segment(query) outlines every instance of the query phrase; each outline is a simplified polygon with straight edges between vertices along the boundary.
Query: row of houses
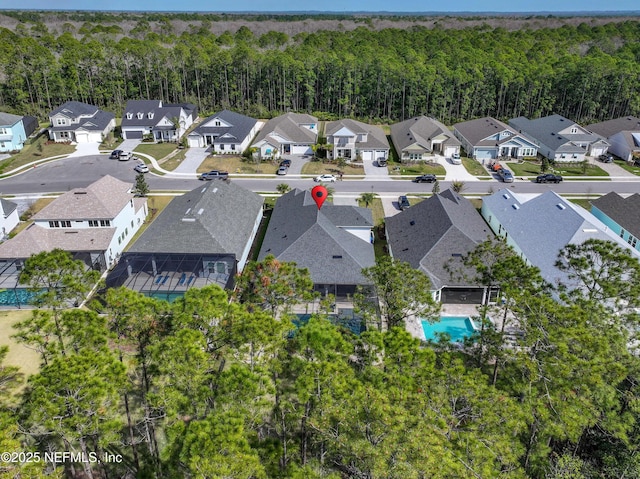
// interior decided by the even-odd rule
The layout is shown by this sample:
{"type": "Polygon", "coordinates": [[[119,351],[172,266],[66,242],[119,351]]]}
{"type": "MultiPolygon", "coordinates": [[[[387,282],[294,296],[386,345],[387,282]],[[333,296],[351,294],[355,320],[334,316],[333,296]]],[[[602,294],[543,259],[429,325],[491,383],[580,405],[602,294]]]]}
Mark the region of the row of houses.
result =
{"type": "MultiPolygon", "coordinates": [[[[539,155],[554,161],[582,161],[588,156],[594,157],[609,152],[627,161],[640,154],[640,119],[630,116],[582,126],[560,115],[556,114],[532,120],[522,117],[512,118],[507,124],[489,117],[456,123],[451,130],[434,118],[420,116],[392,125],[390,136],[401,160],[417,161],[424,160],[435,154],[450,157],[464,149],[468,156],[480,160],[535,157],[539,155]]],[[[192,147],[206,147],[219,154],[231,153],[240,154],[253,145],[263,158],[278,158],[284,155],[311,155],[318,142],[318,118],[308,114],[288,113],[264,122],[226,109],[203,120],[187,137],[187,144],[192,147]]],[[[191,104],[166,104],[159,100],[130,100],[126,105],[121,126],[123,139],[148,139],[154,141],[179,141],[198,119],[198,108],[191,104]]],[[[391,147],[382,128],[351,119],[343,119],[325,124],[326,151],[330,159],[341,157],[348,160],[369,161],[388,158],[391,147]]],[[[49,138],[57,142],[101,142],[115,126],[115,114],[102,111],[94,106],[70,100],[50,113],[49,138]]],[[[0,113],[0,151],[18,151],[37,125],[35,118],[0,113]]]]}
{"type": "MultiPolygon", "coordinates": [[[[18,277],[26,259],[33,254],[58,248],[69,252],[95,270],[108,271],[107,287],[124,286],[154,297],[173,300],[191,288],[214,284],[231,290],[236,275],[247,263],[263,214],[263,198],[229,181],[211,182],[173,199],[137,240],[127,248],[148,215],[146,199],[134,197],[129,184],[106,175],[91,185],[64,193],[35,215],[33,223],[14,237],[0,244],[0,305],[19,305],[27,303],[29,295],[18,283],[18,277]]],[[[424,272],[431,279],[433,299],[446,303],[480,304],[496,300],[498,291],[474,283],[473,275],[462,259],[480,243],[495,237],[501,237],[530,264],[539,268],[545,280],[552,284],[571,284],[569,277],[555,266],[558,252],[568,244],[579,244],[591,238],[612,241],[640,256],[640,194],[623,198],[613,192],[592,201],[591,213],[550,191],[537,195],[520,195],[505,189],[484,198],[480,214],[468,199],[450,189],[430,197],[384,221],[390,256],[424,272]]],[[[271,255],[282,261],[290,261],[309,270],[316,292],[343,297],[352,296],[358,286],[368,286],[361,269],[375,265],[372,210],[356,206],[325,204],[319,209],[308,191],[294,189],[278,199],[258,254],[258,260],[271,255]]],[[[2,199],[3,222],[18,222],[15,204],[2,199]]]]}

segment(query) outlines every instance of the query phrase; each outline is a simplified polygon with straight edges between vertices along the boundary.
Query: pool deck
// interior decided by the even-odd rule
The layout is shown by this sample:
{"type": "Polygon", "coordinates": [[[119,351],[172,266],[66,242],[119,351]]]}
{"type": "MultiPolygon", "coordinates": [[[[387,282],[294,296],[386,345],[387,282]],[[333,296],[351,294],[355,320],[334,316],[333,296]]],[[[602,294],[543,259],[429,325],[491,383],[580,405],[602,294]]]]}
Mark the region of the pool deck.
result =
{"type": "MultiPolygon", "coordinates": [[[[478,305],[458,304],[441,304],[440,316],[467,316],[469,317],[478,316],[478,305]]],[[[426,340],[420,317],[412,316],[406,320],[406,330],[413,336],[424,341],[426,340]]]]}

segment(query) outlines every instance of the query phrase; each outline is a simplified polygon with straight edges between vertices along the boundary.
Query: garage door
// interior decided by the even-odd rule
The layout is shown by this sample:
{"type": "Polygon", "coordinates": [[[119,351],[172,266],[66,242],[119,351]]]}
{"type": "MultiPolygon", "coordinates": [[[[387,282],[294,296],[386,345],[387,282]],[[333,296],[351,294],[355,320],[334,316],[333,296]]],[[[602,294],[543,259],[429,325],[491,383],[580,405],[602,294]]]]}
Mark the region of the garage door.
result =
{"type": "Polygon", "coordinates": [[[387,158],[387,152],[383,150],[380,150],[375,152],[375,159],[382,158],[387,158]]]}
{"type": "Polygon", "coordinates": [[[307,145],[292,145],[291,153],[293,154],[300,155],[304,155],[311,154],[312,152],[311,146],[307,145]]]}
{"type": "Polygon", "coordinates": [[[364,150],[360,152],[363,161],[372,161],[373,159],[373,151],[369,150],[364,150]]]}
{"type": "Polygon", "coordinates": [[[84,132],[76,132],[75,137],[76,142],[79,143],[88,143],[89,139],[88,137],[88,133],[84,132]]]}
{"type": "Polygon", "coordinates": [[[125,139],[142,139],[143,137],[143,132],[140,130],[136,131],[123,131],[123,135],[125,135],[125,139]]]}
{"type": "Polygon", "coordinates": [[[201,147],[201,137],[188,137],[188,141],[189,147],[201,147]]]}
{"type": "Polygon", "coordinates": [[[492,159],[496,158],[496,153],[495,149],[489,150],[476,149],[475,151],[475,155],[476,159],[492,159]]]}
{"type": "Polygon", "coordinates": [[[445,147],[443,154],[443,156],[447,157],[447,158],[451,157],[454,153],[458,153],[458,148],[454,147],[445,147]]]}

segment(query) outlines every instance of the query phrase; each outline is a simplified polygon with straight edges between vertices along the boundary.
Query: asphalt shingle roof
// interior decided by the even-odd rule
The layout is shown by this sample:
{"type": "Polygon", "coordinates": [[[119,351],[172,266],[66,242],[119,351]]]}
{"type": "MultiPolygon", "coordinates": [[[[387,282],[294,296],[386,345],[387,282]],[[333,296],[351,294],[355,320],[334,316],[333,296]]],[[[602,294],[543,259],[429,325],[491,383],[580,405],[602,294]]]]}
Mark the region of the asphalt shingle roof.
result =
{"type": "Polygon", "coordinates": [[[301,144],[314,144],[317,140],[317,132],[304,127],[298,126],[302,124],[317,123],[317,118],[307,114],[289,113],[268,120],[256,138],[255,143],[265,139],[270,142],[276,142],[278,145],[278,140],[273,137],[279,136],[287,140],[292,143],[301,144]]]}
{"type": "Polygon", "coordinates": [[[518,117],[513,119],[509,122],[512,127],[535,140],[548,146],[555,151],[569,153],[584,153],[587,149],[572,143],[576,141],[592,143],[602,139],[597,135],[583,132],[581,127],[574,122],[558,114],[554,114],[541,118],[530,120],[525,117],[518,117]],[[570,134],[558,133],[573,126],[578,127],[579,133],[570,134]]]}
{"type": "Polygon", "coordinates": [[[391,137],[395,147],[399,152],[416,143],[422,146],[425,150],[430,151],[432,148],[432,140],[440,135],[444,135],[448,137],[443,143],[450,145],[460,145],[459,140],[453,136],[453,132],[437,120],[423,116],[419,116],[402,122],[391,125],[391,137]]]}
{"type": "Polygon", "coordinates": [[[432,283],[432,288],[437,290],[445,286],[469,286],[469,281],[460,277],[452,276],[449,268],[453,267],[467,277],[472,277],[472,271],[463,268],[460,258],[470,252],[480,243],[494,236],[490,228],[467,199],[451,190],[446,190],[440,194],[433,196],[392,217],[387,217],[385,221],[390,249],[395,259],[409,263],[413,268],[420,269],[428,275],[432,283]]]}
{"type": "Polygon", "coordinates": [[[67,220],[114,219],[135,196],[130,192],[132,185],[107,175],[85,188],[76,188],[65,193],[46,206],[32,218],[36,220],[67,220]]]}
{"type": "Polygon", "coordinates": [[[97,106],[90,105],[82,102],[74,101],[68,101],[52,111],[49,115],[50,117],[54,116],[59,113],[63,113],[66,117],[72,118],[84,115],[93,116],[98,110],[97,106]]]}
{"type": "Polygon", "coordinates": [[[164,117],[171,121],[176,117],[180,118],[180,113],[183,109],[187,115],[192,114],[188,104],[183,105],[177,104],[165,105],[159,100],[128,100],[122,120],[122,127],[129,127],[136,126],[145,127],[156,126],[164,117]],[[131,120],[126,115],[130,113],[132,116],[131,120]],[[142,118],[138,118],[138,113],[142,113],[142,118]],[[149,119],[149,113],[153,113],[153,117],[149,119]]]}
{"type": "Polygon", "coordinates": [[[370,148],[389,149],[389,144],[382,128],[354,120],[350,119],[343,119],[341,120],[333,121],[326,124],[325,129],[325,136],[330,136],[338,132],[340,129],[345,128],[356,134],[367,134],[367,141],[363,142],[356,142],[359,148],[370,148]]]}
{"type": "Polygon", "coordinates": [[[612,241],[628,249],[628,245],[589,212],[567,201],[552,191],[548,191],[532,199],[519,198],[508,190],[504,189],[483,199],[485,206],[506,231],[511,239],[519,248],[530,263],[540,269],[543,278],[555,286],[560,280],[566,284],[570,283],[568,276],[555,267],[558,254],[567,244],[580,244],[591,238],[612,241]]]}
{"type": "Polygon", "coordinates": [[[18,122],[20,119],[21,121],[22,116],[12,114],[3,112],[0,112],[0,126],[11,126],[18,122]]]}
{"type": "Polygon", "coordinates": [[[625,131],[634,132],[640,132],[640,118],[632,116],[626,116],[610,120],[589,125],[586,128],[604,137],[609,138],[617,133],[625,131]]]}
{"type": "Polygon", "coordinates": [[[241,114],[227,110],[223,110],[205,119],[189,136],[216,135],[216,143],[222,143],[229,144],[242,142],[249,134],[257,122],[257,120],[241,114]],[[218,118],[232,126],[218,126],[207,124],[218,118]]]}
{"type": "Polygon", "coordinates": [[[128,252],[151,253],[180,253],[235,254],[236,259],[240,259],[253,230],[257,217],[261,214],[263,201],[262,197],[233,183],[220,180],[213,180],[181,196],[174,198],[130,248],[128,252]]]}
{"type": "Polygon", "coordinates": [[[7,217],[17,208],[17,204],[11,201],[7,200],[3,198],[0,198],[1,208],[2,206],[2,211],[5,217],[7,217]]]}
{"type": "Polygon", "coordinates": [[[614,221],[636,238],[640,238],[640,194],[634,194],[626,198],[621,197],[620,195],[614,192],[611,192],[595,200],[591,201],[591,204],[596,207],[614,221]]]}
{"type": "Polygon", "coordinates": [[[270,254],[283,261],[293,261],[301,268],[308,268],[313,282],[317,284],[368,284],[361,272],[362,268],[370,267],[376,264],[372,244],[348,232],[340,226],[359,226],[371,228],[373,224],[370,210],[354,206],[338,205],[325,205],[319,210],[313,201],[310,192],[294,189],[281,197],[276,204],[259,255],[260,260],[270,254]]]}

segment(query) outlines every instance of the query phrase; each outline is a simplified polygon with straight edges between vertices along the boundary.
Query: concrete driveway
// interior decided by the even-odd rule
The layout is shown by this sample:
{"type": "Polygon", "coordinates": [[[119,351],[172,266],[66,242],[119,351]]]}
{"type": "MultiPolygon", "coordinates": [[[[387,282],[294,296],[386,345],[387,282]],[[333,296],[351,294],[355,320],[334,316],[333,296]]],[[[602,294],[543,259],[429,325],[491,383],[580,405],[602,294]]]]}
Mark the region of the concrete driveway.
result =
{"type": "Polygon", "coordinates": [[[610,177],[625,178],[638,178],[638,176],[626,170],[620,166],[616,162],[610,163],[604,163],[593,158],[589,160],[590,163],[599,167],[608,173],[610,177]]]}
{"type": "Polygon", "coordinates": [[[389,179],[389,173],[387,167],[378,167],[375,159],[372,161],[364,161],[364,168],[365,174],[366,179],[389,179]]]}
{"type": "Polygon", "coordinates": [[[207,150],[211,147],[191,147],[187,149],[186,148],[185,157],[179,165],[174,169],[174,173],[191,173],[195,174],[198,168],[209,154],[207,150]]]}
{"type": "Polygon", "coordinates": [[[134,149],[141,144],[141,140],[133,139],[127,139],[129,140],[125,140],[116,148],[125,151],[132,151],[132,153],[134,149]]]}
{"type": "Polygon", "coordinates": [[[98,155],[100,154],[99,147],[100,145],[97,143],[77,143],[75,151],[68,156],[71,157],[77,157],[98,155]]]}
{"type": "Polygon", "coordinates": [[[446,170],[445,181],[475,181],[478,179],[476,177],[470,174],[462,164],[458,165],[453,164],[450,160],[442,156],[436,155],[437,163],[443,166],[446,170]]]}

